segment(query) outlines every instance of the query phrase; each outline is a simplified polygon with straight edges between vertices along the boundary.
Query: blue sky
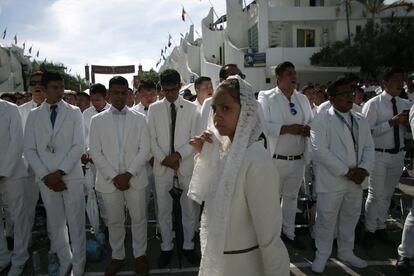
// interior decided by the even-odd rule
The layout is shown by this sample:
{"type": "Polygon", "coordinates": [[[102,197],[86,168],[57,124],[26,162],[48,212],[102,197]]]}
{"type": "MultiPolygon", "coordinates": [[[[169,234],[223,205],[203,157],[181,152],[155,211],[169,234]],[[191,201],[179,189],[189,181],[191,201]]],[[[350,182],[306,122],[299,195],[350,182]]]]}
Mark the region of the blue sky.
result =
{"type": "MultiPolygon", "coordinates": [[[[212,3],[219,16],[225,13],[225,0],[103,0],[0,0],[0,44],[9,46],[16,33],[19,47],[26,41],[26,55],[29,47],[33,45],[32,56],[40,49],[40,60],[45,59],[63,63],[74,72],[84,76],[84,64],[111,65],[143,64],[145,71],[154,67],[160,55],[160,50],[167,44],[169,32],[173,37],[171,50],[180,42],[180,33],[184,34],[188,31],[190,24],[188,16],[193,20],[196,30],[200,30],[200,20],[206,16],[212,3]],[[183,5],[188,15],[185,23],[180,19],[183,5]],[[7,26],[7,35],[5,40],[1,40],[3,31],[7,26]]],[[[95,80],[107,84],[108,76],[97,75],[95,80]]],[[[129,80],[133,77],[126,75],[129,80]]]]}

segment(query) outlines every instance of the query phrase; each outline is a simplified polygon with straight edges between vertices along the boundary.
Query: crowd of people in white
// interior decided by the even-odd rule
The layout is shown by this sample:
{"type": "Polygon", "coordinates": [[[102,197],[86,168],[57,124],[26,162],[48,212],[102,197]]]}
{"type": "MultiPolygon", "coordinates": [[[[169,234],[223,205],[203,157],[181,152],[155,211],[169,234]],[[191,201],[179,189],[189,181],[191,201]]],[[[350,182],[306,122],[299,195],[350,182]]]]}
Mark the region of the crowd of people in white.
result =
{"type": "MultiPolygon", "coordinates": [[[[160,90],[153,82],[142,80],[134,94],[125,78],[118,76],[112,78],[107,89],[103,84],[92,84],[88,94],[65,94],[63,77],[57,72],[33,72],[30,78],[29,89],[33,99],[19,106],[0,99],[0,185],[1,205],[8,208],[3,214],[13,226],[14,250],[8,252],[3,220],[0,224],[0,272],[10,267],[8,275],[22,275],[30,255],[28,250],[39,194],[46,210],[50,250],[58,255],[60,275],[83,275],[86,262],[85,199],[85,171],[93,175],[101,218],[108,230],[111,258],[104,275],[115,275],[122,269],[125,259],[125,207],[130,215],[135,272],[145,276],[149,271],[147,256],[147,207],[151,192],[154,198],[157,221],[162,239],[158,266],[163,269],[169,265],[174,252],[173,203],[170,191],[178,182],[183,193],[180,199],[183,231],[182,253],[192,265],[200,266],[199,275],[289,275],[289,258],[285,245],[301,250],[308,246],[295,232],[295,221],[299,191],[310,166],[314,172],[313,191],[316,202],[316,215],[313,234],[316,250],[312,266],[314,272],[323,273],[332,250],[333,239],[337,238],[338,258],[349,265],[359,268],[367,268],[367,262],[354,254],[355,227],[363,213],[365,226],[364,246],[369,250],[377,240],[391,246],[395,243],[388,236],[385,225],[392,196],[402,174],[405,152],[404,139],[414,126],[414,109],[411,102],[401,95],[414,87],[414,82],[405,81],[405,72],[397,67],[385,71],[377,95],[369,99],[355,77],[341,77],[324,88],[310,85],[297,92],[298,82],[294,64],[285,61],[275,68],[276,87],[256,94],[235,64],[224,65],[220,71],[220,83],[214,92],[210,77],[200,77],[194,83],[196,94],[192,102],[180,96],[181,78],[177,71],[168,69],[160,73],[160,90]],[[201,259],[195,249],[194,234],[200,229],[201,259]],[[368,196],[363,209],[363,189],[368,189],[368,196]]],[[[410,273],[410,259],[414,254],[414,221],[412,208],[406,220],[398,253],[397,268],[403,273],[410,273]]]]}

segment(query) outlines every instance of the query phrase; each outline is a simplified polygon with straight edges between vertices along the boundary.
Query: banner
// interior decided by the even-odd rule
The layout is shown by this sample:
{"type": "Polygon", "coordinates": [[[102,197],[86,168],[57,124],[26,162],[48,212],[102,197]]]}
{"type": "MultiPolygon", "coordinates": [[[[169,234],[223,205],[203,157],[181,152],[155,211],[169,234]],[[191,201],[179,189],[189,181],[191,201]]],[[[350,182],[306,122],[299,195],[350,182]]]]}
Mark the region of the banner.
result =
{"type": "Polygon", "coordinates": [[[254,67],[265,67],[266,65],[266,53],[248,53],[244,55],[244,66],[245,68],[254,67]]]}
{"type": "Polygon", "coordinates": [[[107,66],[91,65],[91,70],[92,74],[124,74],[135,73],[135,67],[134,65],[120,66],[107,66]]]}

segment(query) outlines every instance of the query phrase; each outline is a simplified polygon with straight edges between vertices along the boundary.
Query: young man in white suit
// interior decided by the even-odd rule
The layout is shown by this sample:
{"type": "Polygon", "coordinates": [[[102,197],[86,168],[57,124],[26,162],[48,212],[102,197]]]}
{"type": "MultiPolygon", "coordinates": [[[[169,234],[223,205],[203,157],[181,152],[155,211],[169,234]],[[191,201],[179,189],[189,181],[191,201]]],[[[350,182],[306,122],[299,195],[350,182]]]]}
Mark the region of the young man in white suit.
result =
{"type": "Polygon", "coordinates": [[[59,275],[66,275],[72,267],[73,275],[83,275],[86,258],[85,238],[85,202],[83,186],[84,180],[80,159],[84,149],[84,136],[82,115],[78,107],[70,105],[62,100],[64,89],[63,77],[57,72],[45,72],[42,77],[41,84],[46,94],[46,101],[39,107],[30,112],[27,121],[24,134],[24,155],[30,166],[34,170],[46,211],[48,227],[52,248],[56,251],[60,262],[59,275]],[[67,224],[69,229],[71,248],[69,244],[67,224]]]}
{"type": "Polygon", "coordinates": [[[401,176],[404,163],[404,138],[406,131],[406,127],[408,120],[408,114],[412,104],[407,100],[400,98],[399,96],[404,86],[404,71],[398,68],[390,68],[384,75],[383,80],[384,92],[366,102],[363,107],[362,112],[369,121],[375,146],[375,163],[373,171],[369,178],[368,196],[365,206],[365,225],[366,231],[363,243],[368,249],[378,240],[388,245],[397,246],[388,236],[385,223],[388,216],[388,211],[392,196],[401,176]]]}
{"type": "Polygon", "coordinates": [[[173,254],[172,215],[172,198],[169,192],[173,186],[173,178],[175,174],[179,177],[180,188],[184,190],[180,199],[182,214],[182,220],[184,236],[183,253],[192,264],[197,265],[200,259],[194,251],[194,245],[193,240],[197,215],[196,207],[200,207],[187,196],[188,187],[192,176],[194,151],[192,147],[189,143],[190,138],[195,136],[198,118],[198,114],[195,105],[179,96],[179,91],[181,87],[181,78],[178,72],[174,70],[168,69],[160,73],[160,80],[162,91],[166,94],[164,99],[153,104],[149,107],[148,118],[148,122],[151,139],[151,147],[154,158],[154,171],[158,209],[158,219],[162,236],[161,253],[158,263],[159,267],[166,267],[170,261],[173,254]]]}
{"type": "Polygon", "coordinates": [[[16,105],[0,100],[0,145],[1,143],[0,152],[0,205],[6,204],[10,213],[10,218],[14,226],[14,248],[12,253],[8,252],[6,239],[4,235],[4,225],[2,220],[0,224],[0,272],[4,270],[11,264],[12,265],[7,275],[12,276],[22,275],[25,264],[29,257],[28,245],[31,234],[32,222],[29,218],[31,211],[29,208],[34,208],[34,206],[28,206],[26,187],[29,185],[27,168],[24,164],[22,156],[23,150],[23,132],[20,115],[16,105]]]}
{"type": "Polygon", "coordinates": [[[361,214],[362,192],[367,185],[365,180],[372,170],[374,162],[374,147],[368,122],[361,114],[352,111],[354,91],[349,79],[341,78],[328,87],[328,94],[332,107],[317,115],[311,125],[311,139],[313,151],[312,155],[315,173],[315,191],[317,196],[315,230],[316,255],[312,265],[312,271],[322,273],[332,250],[332,246],[336,227],[338,230],[337,236],[338,246],[338,258],[354,267],[363,268],[368,265],[365,261],[354,255],[353,250],[355,228],[361,214]]]}
{"type": "Polygon", "coordinates": [[[141,114],[131,111],[126,105],[128,94],[128,83],[126,79],[120,76],[115,76],[109,82],[109,92],[112,104],[110,108],[92,118],[90,129],[90,151],[92,159],[97,169],[97,175],[96,190],[101,193],[108,220],[109,240],[112,250],[112,260],[106,269],[105,276],[115,275],[122,267],[125,257],[124,241],[125,237],[125,218],[124,205],[128,208],[131,219],[131,229],[133,240],[133,253],[135,260],[135,269],[138,275],[148,273],[149,269],[146,257],[147,239],[147,226],[145,202],[145,190],[148,183],[145,165],[148,159],[150,148],[150,142],[145,117],[141,114]]]}
{"type": "Polygon", "coordinates": [[[157,94],[156,87],[154,83],[150,81],[142,80],[139,85],[137,89],[137,98],[139,99],[139,103],[132,107],[131,109],[144,115],[147,116],[148,112],[149,106],[157,100],[157,94]]]}
{"type": "Polygon", "coordinates": [[[277,87],[270,90],[259,92],[258,100],[262,108],[264,119],[264,126],[268,141],[268,149],[274,161],[275,166],[279,173],[281,186],[281,196],[282,200],[281,204],[283,216],[282,239],[298,249],[304,249],[305,245],[295,234],[295,219],[297,207],[297,199],[304,173],[305,165],[309,160],[309,150],[308,145],[309,141],[310,129],[309,124],[313,117],[313,113],[309,101],[305,95],[299,93],[295,90],[296,84],[296,72],[293,64],[289,62],[283,62],[277,66],[275,71],[277,80],[277,87]]]}

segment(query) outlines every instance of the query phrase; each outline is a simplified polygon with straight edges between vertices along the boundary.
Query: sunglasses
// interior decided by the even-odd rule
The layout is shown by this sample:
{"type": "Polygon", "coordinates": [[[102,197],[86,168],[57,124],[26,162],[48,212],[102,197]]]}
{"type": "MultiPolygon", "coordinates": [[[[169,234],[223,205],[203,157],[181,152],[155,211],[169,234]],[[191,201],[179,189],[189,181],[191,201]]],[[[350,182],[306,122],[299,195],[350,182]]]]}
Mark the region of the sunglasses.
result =
{"type": "Polygon", "coordinates": [[[298,114],[297,113],[297,110],[295,108],[295,104],[291,102],[289,104],[291,114],[294,115],[298,114]]]}
{"type": "Polygon", "coordinates": [[[30,81],[29,84],[31,86],[41,85],[41,81],[30,81]]]}

